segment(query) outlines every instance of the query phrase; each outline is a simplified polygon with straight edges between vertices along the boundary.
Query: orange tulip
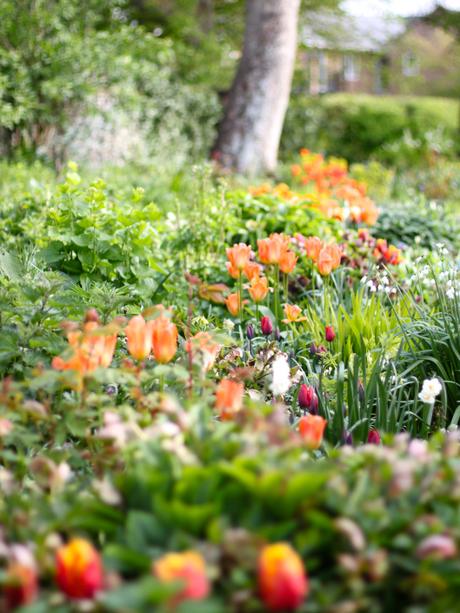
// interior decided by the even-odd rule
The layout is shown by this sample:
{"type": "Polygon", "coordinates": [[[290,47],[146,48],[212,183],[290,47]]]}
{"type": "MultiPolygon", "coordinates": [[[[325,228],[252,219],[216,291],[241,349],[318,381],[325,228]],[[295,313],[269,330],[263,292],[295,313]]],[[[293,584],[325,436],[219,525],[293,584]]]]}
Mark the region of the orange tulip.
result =
{"type": "Polygon", "coordinates": [[[237,316],[239,314],[240,310],[240,298],[238,293],[233,293],[228,295],[226,299],[226,305],[229,311],[233,316],[237,316]]]}
{"type": "Polygon", "coordinates": [[[100,366],[107,368],[111,364],[117,341],[118,331],[118,327],[114,324],[109,324],[105,329],[105,334],[104,339],[103,346],[100,357],[100,366]]]}
{"type": "Polygon", "coordinates": [[[274,233],[268,238],[258,240],[258,251],[260,262],[267,264],[279,264],[282,254],[288,249],[289,243],[289,238],[281,234],[274,233]]]}
{"type": "Polygon", "coordinates": [[[323,245],[322,241],[319,238],[314,236],[315,237],[310,237],[306,239],[304,244],[307,256],[315,262],[317,262],[318,257],[323,245]]]}
{"type": "Polygon", "coordinates": [[[170,362],[176,353],[177,349],[178,331],[176,325],[167,317],[161,316],[151,321],[152,337],[152,348],[153,354],[157,362],[164,364],[170,362]]]}
{"type": "Polygon", "coordinates": [[[318,270],[322,276],[326,276],[330,274],[334,268],[334,256],[326,245],[319,253],[317,263],[318,270]]]}
{"type": "Polygon", "coordinates": [[[291,273],[294,269],[296,265],[298,258],[292,251],[286,250],[281,256],[279,264],[280,269],[283,273],[287,274],[291,273]]]}
{"type": "Polygon", "coordinates": [[[233,418],[237,412],[241,410],[243,400],[244,388],[244,384],[239,382],[233,381],[229,379],[222,379],[218,385],[216,391],[216,400],[215,405],[220,414],[221,420],[229,420],[233,418]]]}
{"type": "Polygon", "coordinates": [[[227,257],[231,266],[233,270],[235,269],[241,272],[249,262],[251,255],[251,247],[243,243],[238,243],[240,244],[236,244],[231,248],[227,248],[227,257]]]}
{"type": "Polygon", "coordinates": [[[302,560],[293,548],[288,543],[277,543],[263,547],[260,554],[258,564],[258,584],[262,601],[269,611],[293,611],[300,607],[308,594],[309,588],[308,581],[302,560]]]}
{"type": "Polygon", "coordinates": [[[342,256],[342,252],[340,248],[337,244],[334,243],[327,246],[329,253],[332,257],[332,261],[333,269],[337,269],[340,265],[342,256]]]}
{"type": "Polygon", "coordinates": [[[301,312],[302,314],[301,308],[296,305],[284,304],[284,311],[286,318],[282,320],[284,324],[285,323],[296,323],[301,321],[305,321],[307,318],[305,317],[301,317],[301,312]]]}
{"type": "Polygon", "coordinates": [[[127,340],[128,351],[133,358],[139,361],[145,360],[150,354],[152,347],[152,331],[153,321],[146,322],[141,314],[136,316],[132,317],[125,329],[127,340]]]}
{"type": "Polygon", "coordinates": [[[374,250],[374,256],[382,259],[386,262],[392,264],[398,264],[402,261],[401,252],[398,248],[393,245],[388,246],[386,239],[378,239],[376,242],[376,247],[374,250]]]}
{"type": "Polygon", "coordinates": [[[83,330],[72,330],[68,332],[67,337],[69,345],[70,355],[67,360],[59,356],[53,358],[51,366],[57,370],[75,370],[82,377],[91,373],[99,367],[108,367],[112,361],[117,339],[118,327],[113,323],[105,327],[101,327],[96,321],[92,320],[84,323],[83,330]]]}
{"type": "Polygon", "coordinates": [[[206,573],[206,566],[203,557],[198,553],[194,551],[188,551],[181,553],[168,553],[153,563],[152,570],[157,579],[164,583],[180,582],[184,586],[172,600],[175,605],[187,600],[200,600],[206,598],[210,591],[210,585],[206,573]]]}
{"type": "Polygon", "coordinates": [[[384,255],[385,260],[389,263],[395,265],[399,264],[402,261],[401,250],[394,246],[395,245],[390,245],[387,251],[384,255]]]}
{"type": "Polygon", "coordinates": [[[361,222],[370,225],[374,225],[379,217],[379,210],[376,206],[374,202],[370,199],[366,197],[360,201],[361,213],[361,222]]]}
{"type": "Polygon", "coordinates": [[[227,261],[226,263],[226,267],[229,274],[232,278],[237,279],[238,279],[241,273],[239,269],[233,266],[231,262],[227,261]]]}
{"type": "Polygon", "coordinates": [[[93,598],[95,594],[103,588],[103,567],[99,553],[95,550],[91,543],[81,538],[74,538],[66,545],[58,549],[56,556],[56,580],[59,587],[69,598],[76,599],[89,599],[93,598]]]}
{"type": "Polygon", "coordinates": [[[254,302],[258,303],[264,300],[267,295],[269,290],[268,281],[267,277],[253,277],[251,281],[249,289],[249,293],[254,302]]]}
{"type": "Polygon", "coordinates": [[[244,273],[248,280],[251,281],[253,277],[258,277],[260,274],[262,268],[258,263],[254,262],[248,262],[244,269],[244,273]]]}
{"type": "Polygon", "coordinates": [[[304,439],[310,449],[315,449],[319,448],[322,442],[325,428],[328,422],[319,415],[308,414],[299,420],[299,430],[301,435],[304,439]]]}

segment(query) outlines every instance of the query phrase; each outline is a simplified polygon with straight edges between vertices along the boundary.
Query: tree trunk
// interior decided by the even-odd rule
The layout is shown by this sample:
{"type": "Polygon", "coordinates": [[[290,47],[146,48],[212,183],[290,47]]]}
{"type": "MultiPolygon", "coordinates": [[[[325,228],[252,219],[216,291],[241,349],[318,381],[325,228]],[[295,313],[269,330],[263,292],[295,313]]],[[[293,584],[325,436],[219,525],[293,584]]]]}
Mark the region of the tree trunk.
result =
{"type": "Polygon", "coordinates": [[[243,54],[233,83],[224,106],[224,116],[219,128],[218,135],[213,151],[213,156],[224,168],[231,169],[246,175],[253,175],[275,171],[281,133],[289,99],[297,46],[297,24],[300,0],[247,0],[246,11],[246,25],[243,54]]]}
{"type": "Polygon", "coordinates": [[[208,33],[212,30],[214,18],[214,5],[213,0],[199,0],[197,8],[198,16],[201,28],[204,33],[208,33]]]}

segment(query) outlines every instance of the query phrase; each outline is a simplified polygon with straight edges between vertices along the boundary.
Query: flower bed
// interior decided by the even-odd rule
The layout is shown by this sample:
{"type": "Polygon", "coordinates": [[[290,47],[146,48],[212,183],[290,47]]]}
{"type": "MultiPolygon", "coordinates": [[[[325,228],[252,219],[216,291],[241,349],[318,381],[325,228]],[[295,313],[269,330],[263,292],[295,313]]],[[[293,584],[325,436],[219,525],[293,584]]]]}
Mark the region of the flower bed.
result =
{"type": "Polygon", "coordinates": [[[32,194],[13,220],[9,201],[0,228],[9,251],[0,253],[2,316],[0,331],[0,365],[4,377],[0,390],[0,505],[1,607],[8,611],[28,604],[29,613],[53,610],[232,612],[281,611],[454,611],[458,595],[458,484],[459,442],[456,428],[460,415],[459,280],[454,243],[433,249],[383,238],[369,223],[378,223],[379,212],[363,185],[350,178],[345,164],[303,151],[289,187],[223,188],[211,183],[188,208],[178,204],[175,211],[149,203],[142,191],[113,193],[101,180],[86,186],[73,165],[64,183],[45,198],[43,188],[32,194]]]}

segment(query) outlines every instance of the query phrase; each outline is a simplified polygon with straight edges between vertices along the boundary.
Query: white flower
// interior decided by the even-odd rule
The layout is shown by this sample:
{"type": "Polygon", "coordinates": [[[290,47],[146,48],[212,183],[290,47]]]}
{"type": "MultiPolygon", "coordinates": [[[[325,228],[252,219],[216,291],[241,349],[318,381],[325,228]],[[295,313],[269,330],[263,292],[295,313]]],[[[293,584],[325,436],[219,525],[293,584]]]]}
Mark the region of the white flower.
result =
{"type": "Polygon", "coordinates": [[[234,329],[235,325],[233,321],[229,319],[225,319],[223,322],[223,327],[229,332],[230,332],[234,329]]]}
{"type": "Polygon", "coordinates": [[[453,300],[455,297],[455,292],[454,288],[451,287],[446,290],[446,297],[451,300],[453,300]]]}
{"type": "Polygon", "coordinates": [[[280,354],[274,361],[272,367],[272,382],[270,388],[274,396],[283,396],[287,392],[291,385],[289,364],[286,357],[280,354]]]}
{"type": "Polygon", "coordinates": [[[69,465],[65,462],[62,462],[54,468],[51,475],[50,480],[50,485],[52,490],[55,491],[62,489],[64,485],[72,476],[72,472],[69,465]]]}
{"type": "Polygon", "coordinates": [[[424,380],[421,391],[418,396],[420,400],[425,403],[430,404],[434,404],[436,397],[440,394],[442,389],[442,385],[438,378],[433,378],[424,380]]]}
{"type": "Polygon", "coordinates": [[[110,505],[116,505],[121,503],[121,496],[106,475],[104,478],[99,480],[94,480],[92,485],[94,489],[100,497],[103,502],[110,505]]]}

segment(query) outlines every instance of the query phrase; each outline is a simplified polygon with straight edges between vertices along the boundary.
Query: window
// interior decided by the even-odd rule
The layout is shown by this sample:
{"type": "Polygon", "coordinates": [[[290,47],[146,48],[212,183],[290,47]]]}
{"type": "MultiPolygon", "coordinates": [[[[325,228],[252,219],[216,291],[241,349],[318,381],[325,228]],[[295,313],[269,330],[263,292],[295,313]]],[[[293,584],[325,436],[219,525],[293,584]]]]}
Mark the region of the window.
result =
{"type": "Polygon", "coordinates": [[[343,76],[345,81],[351,82],[355,82],[359,80],[359,62],[358,58],[353,55],[347,55],[343,57],[343,76]]]}
{"type": "Polygon", "coordinates": [[[419,74],[419,62],[417,56],[411,51],[407,51],[402,56],[402,71],[403,75],[408,77],[415,76],[419,74]]]}
{"type": "Polygon", "coordinates": [[[325,93],[328,91],[329,87],[328,77],[327,58],[326,54],[323,52],[319,52],[318,58],[319,66],[319,93],[325,93]]]}

